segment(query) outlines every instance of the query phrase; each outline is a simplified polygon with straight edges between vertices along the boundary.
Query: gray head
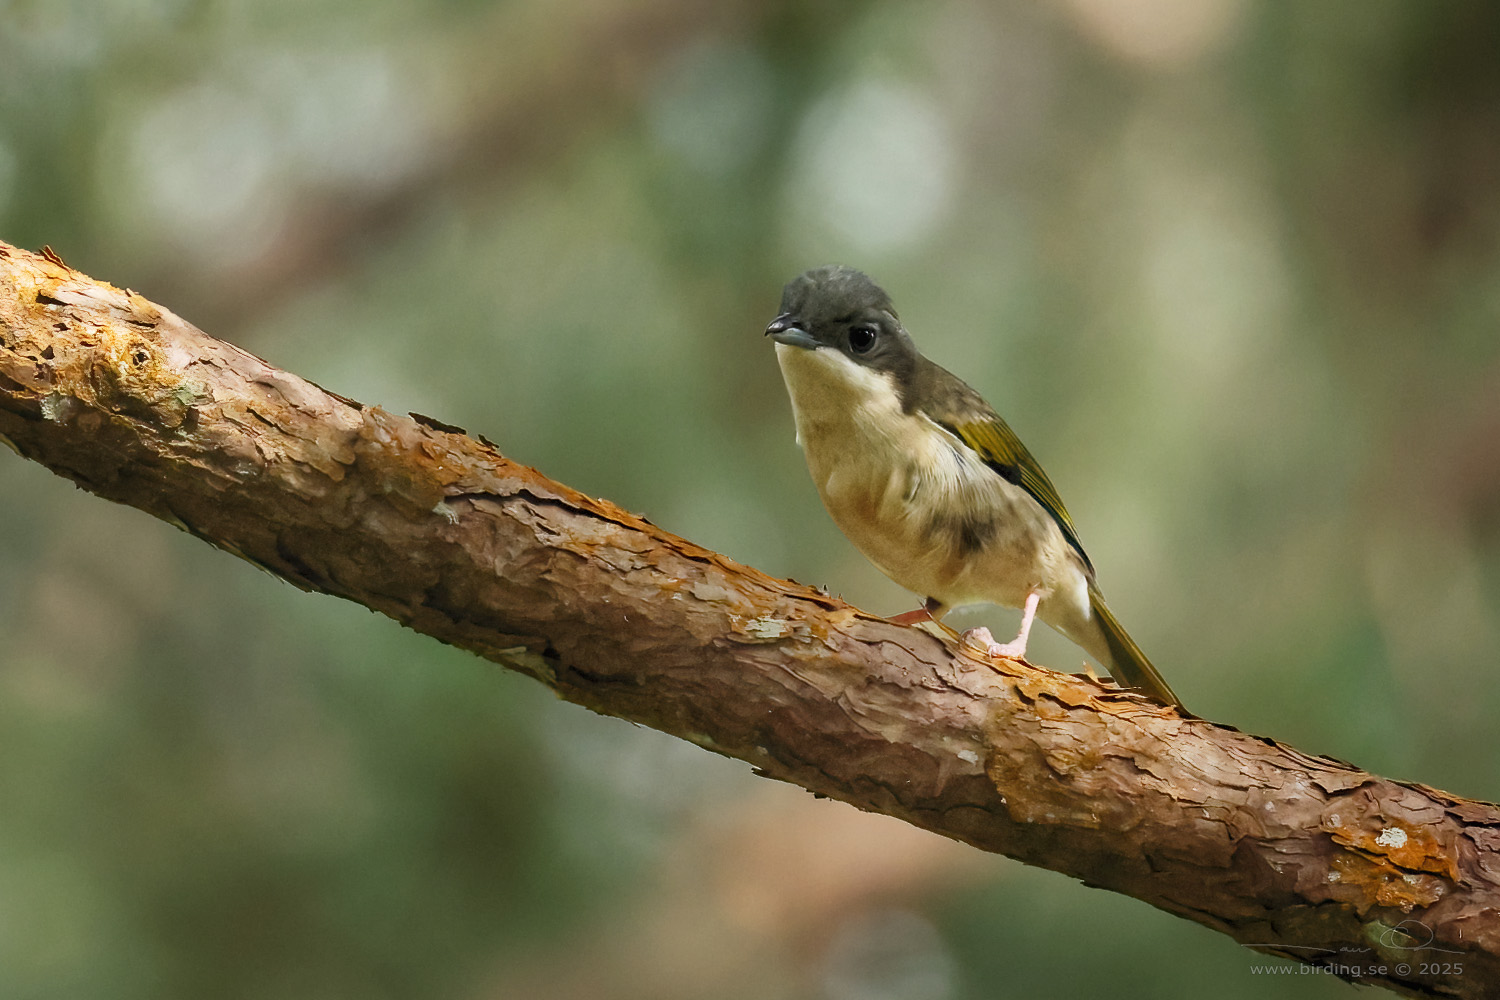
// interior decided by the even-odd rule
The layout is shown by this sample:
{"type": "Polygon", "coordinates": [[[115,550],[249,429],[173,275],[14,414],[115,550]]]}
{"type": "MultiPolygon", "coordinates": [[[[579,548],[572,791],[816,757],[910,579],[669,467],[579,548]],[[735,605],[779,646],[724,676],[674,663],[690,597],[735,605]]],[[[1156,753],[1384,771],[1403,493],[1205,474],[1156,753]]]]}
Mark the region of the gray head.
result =
{"type": "Polygon", "coordinates": [[[898,388],[908,383],[920,356],[898,318],[887,294],[864,273],[846,266],[829,266],[809,270],[785,285],[779,314],[766,329],[766,334],[782,344],[807,349],[832,349],[841,353],[855,363],[893,376],[898,388]]]}
{"type": "Polygon", "coordinates": [[[993,410],[969,386],[943,368],[922,356],[898,318],[887,294],[864,273],[841,265],[811,269],[785,285],[780,313],[764,331],[781,345],[813,351],[834,351],[853,364],[880,375],[893,387],[905,411],[952,415],[960,412],[994,418],[993,410]]]}

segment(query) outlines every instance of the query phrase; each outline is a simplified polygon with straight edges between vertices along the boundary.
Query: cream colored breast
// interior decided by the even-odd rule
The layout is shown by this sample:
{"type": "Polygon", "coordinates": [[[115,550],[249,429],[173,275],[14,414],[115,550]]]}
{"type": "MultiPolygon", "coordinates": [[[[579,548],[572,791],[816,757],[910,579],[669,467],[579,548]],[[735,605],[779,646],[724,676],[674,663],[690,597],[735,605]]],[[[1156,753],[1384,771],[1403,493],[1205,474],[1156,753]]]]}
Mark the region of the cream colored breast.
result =
{"type": "Polygon", "coordinates": [[[923,415],[904,413],[890,376],[859,365],[833,349],[810,350],[778,344],[777,354],[793,405],[798,435],[813,479],[830,514],[847,537],[891,579],[914,592],[954,605],[986,601],[1017,606],[1067,545],[1033,498],[992,472],[968,447],[923,415]]]}
{"type": "MultiPolygon", "coordinates": [[[[920,434],[917,419],[901,412],[899,398],[890,376],[859,365],[831,347],[813,350],[778,344],[776,350],[793,408],[798,443],[803,447],[811,475],[831,513],[847,534],[866,526],[853,522],[900,515],[892,505],[900,496],[931,443],[920,434]]],[[[891,525],[869,525],[889,530],[891,525]]]]}

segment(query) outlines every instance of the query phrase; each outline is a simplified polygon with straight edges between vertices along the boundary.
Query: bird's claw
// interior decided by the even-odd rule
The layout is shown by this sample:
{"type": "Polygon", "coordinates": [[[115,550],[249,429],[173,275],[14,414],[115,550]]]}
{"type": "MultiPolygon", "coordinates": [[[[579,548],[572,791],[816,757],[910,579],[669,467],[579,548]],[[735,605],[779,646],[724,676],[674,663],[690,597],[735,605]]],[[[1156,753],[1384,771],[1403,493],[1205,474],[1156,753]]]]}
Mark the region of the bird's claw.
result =
{"type": "Polygon", "coordinates": [[[1025,643],[1014,641],[1007,643],[997,643],[988,629],[984,627],[978,627],[964,631],[961,637],[965,645],[992,658],[1005,658],[1025,662],[1025,643]]]}

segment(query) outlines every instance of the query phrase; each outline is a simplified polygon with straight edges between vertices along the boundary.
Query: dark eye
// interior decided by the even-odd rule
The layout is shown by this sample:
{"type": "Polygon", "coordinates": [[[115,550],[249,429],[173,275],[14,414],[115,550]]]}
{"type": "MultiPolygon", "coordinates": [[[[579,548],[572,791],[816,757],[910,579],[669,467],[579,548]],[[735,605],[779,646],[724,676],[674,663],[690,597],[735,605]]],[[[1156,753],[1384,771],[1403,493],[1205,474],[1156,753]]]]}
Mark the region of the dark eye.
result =
{"type": "Polygon", "coordinates": [[[850,327],[848,334],[850,348],[854,353],[863,354],[871,350],[877,341],[877,332],[875,328],[865,325],[850,327]]]}

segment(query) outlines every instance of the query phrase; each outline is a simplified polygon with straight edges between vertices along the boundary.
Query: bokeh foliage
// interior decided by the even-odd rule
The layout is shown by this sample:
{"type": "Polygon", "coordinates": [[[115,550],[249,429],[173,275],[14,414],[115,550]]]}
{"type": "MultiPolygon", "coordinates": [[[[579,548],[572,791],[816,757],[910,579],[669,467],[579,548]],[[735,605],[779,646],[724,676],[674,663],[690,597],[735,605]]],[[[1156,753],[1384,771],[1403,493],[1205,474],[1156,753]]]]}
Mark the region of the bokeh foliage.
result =
{"type": "MultiPolygon", "coordinates": [[[[1044,462],[1072,510],[1114,607],[1195,712],[1478,798],[1500,796],[1495,669],[1500,597],[1500,9],[1480,2],[1163,0],[732,3],[406,0],[0,0],[0,239],[57,249],[73,266],[161,301],[207,330],[346,395],[482,431],[515,458],[766,571],[820,584],[885,614],[911,606],[837,535],[806,479],[764,329],[786,278],[817,263],[850,262],[884,282],[924,350],[984,391],[1044,462]]],[[[1008,996],[1332,996],[1348,989],[1321,976],[1264,976],[1269,960],[1151,909],[754,779],[741,765],[554,701],[539,687],[340,602],[304,595],[163,525],[81,494],[40,468],[6,457],[0,486],[0,997],[277,997],[985,999],[1008,996]]],[[[1033,659],[1076,670],[1079,653],[1048,635],[1033,659]]],[[[1009,628],[1012,613],[987,609],[963,618],[1009,628]]]]}

